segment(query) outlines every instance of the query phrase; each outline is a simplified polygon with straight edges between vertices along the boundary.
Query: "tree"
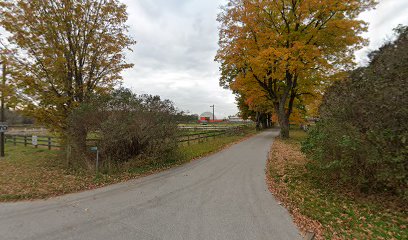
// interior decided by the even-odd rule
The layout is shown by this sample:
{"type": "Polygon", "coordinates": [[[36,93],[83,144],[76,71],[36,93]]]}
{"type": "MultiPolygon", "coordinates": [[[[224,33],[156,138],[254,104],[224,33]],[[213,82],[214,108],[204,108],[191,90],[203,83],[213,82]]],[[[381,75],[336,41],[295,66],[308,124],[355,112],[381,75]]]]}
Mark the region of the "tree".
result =
{"type": "Polygon", "coordinates": [[[19,89],[19,98],[24,101],[19,106],[40,122],[63,134],[67,129],[67,117],[80,103],[86,101],[92,94],[110,91],[121,80],[120,71],[133,66],[125,62],[124,51],[135,43],[127,34],[128,32],[126,6],[117,0],[66,0],[56,1],[34,0],[4,0],[0,6],[0,25],[9,32],[8,43],[2,40],[2,45],[8,49],[8,61],[12,66],[13,81],[19,89]]]}
{"type": "Polygon", "coordinates": [[[267,98],[273,105],[281,127],[281,136],[285,138],[289,137],[289,119],[292,112],[295,99],[307,94],[312,94],[315,87],[325,83],[339,71],[350,69],[353,65],[353,53],[363,45],[365,41],[359,34],[366,29],[365,22],[356,19],[358,14],[374,5],[374,0],[278,0],[230,0],[219,15],[218,20],[221,24],[219,35],[219,48],[216,59],[221,65],[221,72],[220,85],[239,92],[243,87],[250,88],[257,88],[264,92],[267,98]]]}
{"type": "Polygon", "coordinates": [[[176,121],[179,123],[196,123],[198,121],[199,117],[199,115],[197,114],[192,114],[188,112],[180,111],[181,112],[177,112],[176,117],[176,121]]]}
{"type": "Polygon", "coordinates": [[[34,122],[34,120],[26,117],[22,115],[17,111],[13,110],[5,109],[5,116],[6,122],[10,125],[29,124],[33,124],[34,122]]]}
{"type": "Polygon", "coordinates": [[[256,124],[256,129],[258,130],[262,128],[267,128],[271,126],[271,117],[273,112],[273,108],[265,98],[263,95],[256,95],[256,94],[248,96],[241,92],[236,98],[241,117],[245,119],[251,118],[256,124]]]}

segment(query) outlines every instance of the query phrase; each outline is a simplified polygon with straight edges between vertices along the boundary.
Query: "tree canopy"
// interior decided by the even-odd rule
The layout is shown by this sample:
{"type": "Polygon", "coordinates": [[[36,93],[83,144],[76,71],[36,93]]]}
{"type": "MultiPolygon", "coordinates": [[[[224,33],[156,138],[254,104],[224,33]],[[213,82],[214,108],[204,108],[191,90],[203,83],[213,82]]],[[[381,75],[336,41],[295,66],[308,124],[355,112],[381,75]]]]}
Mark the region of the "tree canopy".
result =
{"type": "Polygon", "coordinates": [[[359,34],[366,30],[366,24],[362,21],[356,19],[358,14],[374,5],[374,0],[282,0],[278,1],[270,0],[230,0],[219,15],[218,20],[221,24],[219,32],[219,48],[216,59],[221,65],[221,73],[220,84],[239,94],[243,92],[248,100],[262,97],[272,104],[275,112],[278,116],[282,137],[289,137],[289,121],[296,99],[309,94],[314,94],[319,88],[330,80],[337,77],[337,73],[350,69],[353,65],[353,53],[366,42],[359,34]]]}
{"type": "Polygon", "coordinates": [[[121,79],[120,71],[133,66],[125,61],[124,51],[135,43],[128,35],[126,6],[117,0],[69,0],[55,1],[33,0],[4,0],[0,6],[0,24],[9,34],[7,41],[3,40],[2,44],[7,50],[7,58],[13,82],[18,90],[20,105],[28,113],[42,123],[55,130],[62,131],[67,127],[66,120],[71,111],[92,94],[105,92],[111,90],[121,79]]]}

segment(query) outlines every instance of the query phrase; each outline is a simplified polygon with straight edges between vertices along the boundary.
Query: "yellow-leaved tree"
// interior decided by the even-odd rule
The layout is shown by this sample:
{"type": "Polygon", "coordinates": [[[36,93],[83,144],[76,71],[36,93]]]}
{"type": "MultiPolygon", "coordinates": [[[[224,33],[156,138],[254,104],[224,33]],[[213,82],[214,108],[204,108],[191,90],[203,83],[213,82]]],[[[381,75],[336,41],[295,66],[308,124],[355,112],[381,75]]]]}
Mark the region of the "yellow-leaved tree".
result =
{"type": "Polygon", "coordinates": [[[19,107],[51,129],[64,134],[67,127],[67,117],[80,103],[85,101],[93,94],[109,92],[121,79],[120,71],[133,66],[125,61],[124,51],[136,43],[128,35],[127,17],[126,6],[117,0],[66,0],[56,1],[34,0],[3,0],[0,5],[0,24],[8,33],[4,34],[9,38],[1,40],[2,46],[8,50],[6,56],[12,81],[18,89],[19,107]]]}
{"type": "Polygon", "coordinates": [[[221,73],[220,84],[231,89],[237,93],[254,88],[260,89],[274,107],[281,129],[281,135],[284,139],[289,137],[289,121],[294,105],[295,99],[314,92],[329,81],[340,71],[346,71],[353,67],[353,61],[354,51],[362,47],[365,41],[359,34],[366,30],[366,23],[357,19],[358,14],[376,5],[374,0],[229,0],[227,5],[223,7],[218,19],[221,25],[219,32],[219,49],[215,59],[221,64],[221,73]]]}

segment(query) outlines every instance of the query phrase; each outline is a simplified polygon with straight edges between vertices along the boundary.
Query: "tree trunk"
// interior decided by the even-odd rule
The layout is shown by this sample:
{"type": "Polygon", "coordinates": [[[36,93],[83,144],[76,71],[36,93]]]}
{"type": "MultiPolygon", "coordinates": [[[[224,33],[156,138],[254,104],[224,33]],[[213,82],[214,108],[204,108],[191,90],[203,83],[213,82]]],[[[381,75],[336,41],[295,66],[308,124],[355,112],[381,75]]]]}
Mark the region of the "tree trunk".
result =
{"type": "Polygon", "coordinates": [[[76,138],[77,142],[77,146],[81,151],[86,152],[87,148],[86,143],[87,136],[87,132],[86,129],[81,127],[82,128],[78,129],[77,135],[76,138]]]}
{"type": "Polygon", "coordinates": [[[258,112],[256,112],[256,130],[259,131],[260,129],[260,113],[258,112]]]}
{"type": "Polygon", "coordinates": [[[283,114],[283,116],[279,116],[280,131],[280,135],[282,139],[286,139],[289,138],[289,128],[290,128],[289,124],[289,120],[286,116],[286,114],[283,114]]]}
{"type": "Polygon", "coordinates": [[[268,127],[267,121],[267,117],[265,116],[268,116],[264,113],[262,113],[261,116],[262,127],[263,129],[267,129],[268,127]]]}
{"type": "Polygon", "coordinates": [[[269,112],[267,115],[267,127],[270,128],[272,127],[271,116],[271,115],[269,112]]]}
{"type": "Polygon", "coordinates": [[[278,120],[280,127],[280,137],[284,139],[285,139],[289,138],[289,117],[285,110],[285,107],[284,107],[277,103],[274,107],[276,112],[278,116],[278,120]]]}
{"type": "Polygon", "coordinates": [[[71,166],[78,166],[78,165],[86,167],[90,169],[89,167],[94,165],[86,160],[87,147],[86,142],[87,136],[87,132],[86,128],[82,126],[78,126],[73,130],[69,131],[68,134],[66,143],[67,147],[67,163],[71,166]]]}

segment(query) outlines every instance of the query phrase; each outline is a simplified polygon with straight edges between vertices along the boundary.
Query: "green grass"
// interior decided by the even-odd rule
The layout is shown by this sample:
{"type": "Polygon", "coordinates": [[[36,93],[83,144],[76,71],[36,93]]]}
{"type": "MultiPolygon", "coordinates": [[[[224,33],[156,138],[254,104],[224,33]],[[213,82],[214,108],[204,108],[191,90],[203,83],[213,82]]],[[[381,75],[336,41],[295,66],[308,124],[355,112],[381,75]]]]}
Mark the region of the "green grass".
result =
{"type": "Polygon", "coordinates": [[[208,139],[198,143],[184,144],[179,146],[177,157],[161,162],[150,162],[143,166],[128,168],[124,171],[108,174],[99,174],[97,175],[93,172],[73,170],[65,167],[63,152],[56,150],[49,150],[45,148],[35,148],[31,146],[24,147],[23,145],[13,146],[10,142],[6,146],[6,157],[0,160],[0,202],[21,200],[38,199],[91,189],[143,176],[176,166],[217,151],[222,149],[227,145],[237,141],[256,132],[253,130],[248,129],[239,136],[220,136],[213,139],[208,139]]]}
{"type": "Polygon", "coordinates": [[[254,134],[255,132],[256,131],[251,131],[244,134],[245,135],[231,136],[226,135],[228,136],[217,137],[214,139],[210,138],[202,141],[201,143],[188,145],[184,144],[185,145],[180,146],[180,151],[182,158],[183,159],[188,161],[190,159],[194,159],[208,154],[223,148],[227,145],[233,142],[235,142],[241,139],[248,134],[254,134]]]}
{"type": "Polygon", "coordinates": [[[297,129],[295,130],[290,130],[290,138],[284,141],[288,142],[286,143],[294,144],[298,144],[302,141],[307,137],[307,132],[306,132],[302,130],[297,129]]]}
{"type": "Polygon", "coordinates": [[[291,133],[293,138],[285,141],[280,140],[274,145],[270,167],[270,175],[278,188],[283,188],[287,194],[287,198],[283,201],[290,206],[298,208],[300,213],[310,219],[315,220],[321,223],[323,227],[320,238],[331,239],[335,236],[340,239],[408,239],[408,214],[406,206],[402,203],[391,197],[381,196],[365,196],[342,189],[330,188],[328,184],[323,184],[317,181],[310,172],[306,170],[305,165],[308,159],[296,157],[300,150],[300,143],[306,136],[305,132],[298,131],[292,131],[291,133]],[[284,155],[285,160],[283,164],[274,164],[274,160],[278,161],[280,155],[284,155]]]}
{"type": "Polygon", "coordinates": [[[205,124],[195,123],[187,123],[179,124],[179,126],[194,127],[229,127],[233,127],[246,125],[251,126],[255,126],[255,124],[251,123],[236,123],[224,122],[220,122],[218,123],[209,123],[205,124]]]}

